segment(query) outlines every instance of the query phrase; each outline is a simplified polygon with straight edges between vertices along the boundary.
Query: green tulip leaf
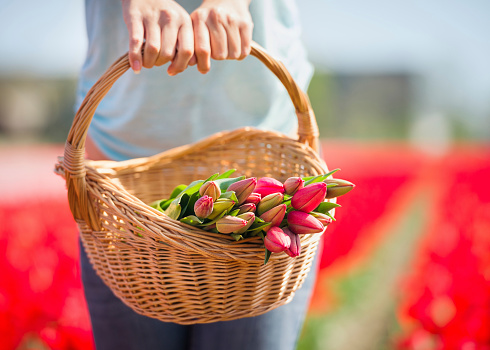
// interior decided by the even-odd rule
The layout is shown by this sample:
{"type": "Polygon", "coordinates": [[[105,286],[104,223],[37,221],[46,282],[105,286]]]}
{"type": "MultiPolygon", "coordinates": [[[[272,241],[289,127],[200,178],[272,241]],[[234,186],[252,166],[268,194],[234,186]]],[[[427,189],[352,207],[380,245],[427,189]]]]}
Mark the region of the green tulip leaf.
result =
{"type": "Polygon", "coordinates": [[[266,247],[265,250],[265,255],[264,264],[265,266],[268,262],[271,255],[271,251],[269,251],[266,247]]]}
{"type": "Polygon", "coordinates": [[[187,186],[185,184],[181,184],[181,185],[176,186],[173,190],[170,196],[170,199],[173,199],[177,197],[187,186]]]}
{"type": "Polygon", "coordinates": [[[178,202],[174,201],[172,201],[164,213],[171,218],[175,220],[178,220],[179,217],[181,212],[181,206],[178,202]]]}
{"type": "Polygon", "coordinates": [[[265,228],[266,228],[272,224],[270,222],[266,222],[262,220],[262,222],[257,222],[257,216],[253,224],[249,227],[248,231],[262,230],[265,228]]]}
{"type": "Polygon", "coordinates": [[[314,210],[312,211],[316,212],[326,214],[331,210],[338,207],[342,207],[339,204],[330,202],[323,202],[314,210]]]}
{"type": "Polygon", "coordinates": [[[234,209],[236,210],[232,210],[228,215],[233,216],[237,216],[240,210],[241,209],[234,209]]]}
{"type": "Polygon", "coordinates": [[[229,235],[231,236],[231,237],[235,239],[235,241],[237,241],[243,239],[243,236],[241,234],[233,233],[229,235]]]}
{"type": "Polygon", "coordinates": [[[193,215],[188,215],[190,216],[183,217],[180,221],[186,224],[188,224],[192,226],[197,226],[203,223],[202,222],[198,217],[197,217],[193,215]]]}
{"type": "Polygon", "coordinates": [[[198,226],[205,227],[211,225],[215,223],[220,219],[228,213],[225,211],[224,211],[218,215],[215,219],[208,221],[210,222],[205,222],[198,226]]]}
{"type": "Polygon", "coordinates": [[[169,200],[165,200],[160,203],[160,207],[163,212],[166,210],[174,199],[167,199],[169,200]]]}
{"type": "Polygon", "coordinates": [[[162,199],[164,200],[159,200],[152,203],[149,205],[153,208],[156,209],[161,212],[164,212],[165,209],[161,206],[166,202],[169,201],[169,205],[171,201],[172,200],[168,200],[162,199]]]}
{"type": "Polygon", "coordinates": [[[235,169],[231,169],[222,174],[216,177],[216,180],[221,179],[225,179],[227,178],[237,170],[235,169]]]}
{"type": "Polygon", "coordinates": [[[212,181],[215,180],[217,177],[218,179],[219,173],[216,173],[214,174],[205,180],[203,181],[206,182],[212,181]]]}
{"type": "Polygon", "coordinates": [[[226,191],[231,184],[241,180],[245,179],[245,176],[239,176],[241,177],[231,178],[227,178],[217,179],[213,181],[218,185],[221,190],[222,191],[226,191]]]}
{"type": "Polygon", "coordinates": [[[327,173],[327,174],[310,177],[306,177],[302,179],[305,181],[304,186],[306,186],[312,183],[314,183],[321,182],[325,180],[336,172],[340,170],[341,169],[337,168],[327,173]]]}
{"type": "Polygon", "coordinates": [[[199,198],[200,197],[199,192],[194,192],[190,197],[188,201],[184,207],[182,203],[181,202],[182,210],[182,217],[195,214],[194,210],[194,206],[196,202],[199,198]]]}
{"type": "Polygon", "coordinates": [[[238,199],[235,192],[233,191],[228,191],[223,193],[222,193],[220,197],[218,198],[223,198],[230,199],[236,203],[238,203],[238,199]]]}

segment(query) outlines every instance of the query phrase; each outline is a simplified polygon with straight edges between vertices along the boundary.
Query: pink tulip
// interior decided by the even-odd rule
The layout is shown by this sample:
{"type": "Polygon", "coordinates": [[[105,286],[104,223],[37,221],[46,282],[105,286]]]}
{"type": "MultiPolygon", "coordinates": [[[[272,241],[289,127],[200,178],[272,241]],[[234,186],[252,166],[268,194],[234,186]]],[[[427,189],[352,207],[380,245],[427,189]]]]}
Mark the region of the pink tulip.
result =
{"type": "Polygon", "coordinates": [[[234,191],[236,195],[238,200],[238,204],[242,204],[254,190],[256,186],[258,180],[254,177],[250,177],[252,178],[248,178],[233,183],[228,187],[227,191],[234,191]]]}
{"type": "Polygon", "coordinates": [[[207,195],[204,195],[196,201],[194,207],[194,211],[197,217],[202,218],[200,219],[206,218],[212,213],[213,209],[213,198],[207,195]]]}
{"type": "Polygon", "coordinates": [[[304,181],[302,178],[298,177],[289,177],[284,183],[284,185],[285,193],[289,195],[294,195],[296,192],[304,187],[304,181]]]}
{"type": "Polygon", "coordinates": [[[300,255],[301,253],[301,246],[300,237],[299,235],[292,232],[287,228],[283,228],[284,233],[288,235],[291,239],[291,243],[290,247],[286,250],[285,249],[286,254],[290,256],[291,257],[296,257],[300,255]]]}
{"type": "Polygon", "coordinates": [[[279,181],[273,178],[269,177],[263,177],[258,180],[255,190],[253,191],[257,193],[258,193],[263,197],[264,197],[270,194],[278,192],[280,193],[284,193],[284,188],[283,184],[279,181]]]}
{"type": "Polygon", "coordinates": [[[261,215],[260,214],[260,218],[267,222],[271,223],[271,225],[263,229],[267,232],[270,228],[271,227],[275,226],[279,226],[284,218],[287,209],[287,205],[285,204],[280,204],[267,211],[261,215]]]}
{"type": "Polygon", "coordinates": [[[248,212],[255,212],[256,210],[256,205],[252,203],[246,203],[244,204],[243,204],[238,208],[239,210],[238,214],[242,214],[248,212]]]}
{"type": "Polygon", "coordinates": [[[318,182],[309,185],[297,191],[292,197],[291,204],[294,209],[302,211],[308,213],[314,210],[325,198],[327,191],[327,187],[326,183],[322,182],[318,182]]]}
{"type": "Polygon", "coordinates": [[[216,222],[216,229],[221,233],[231,233],[239,230],[247,225],[248,221],[234,216],[226,215],[220,219],[216,222]]]}
{"type": "Polygon", "coordinates": [[[252,192],[249,196],[245,201],[244,203],[252,203],[256,205],[259,203],[262,197],[259,193],[252,192]]]}
{"type": "Polygon", "coordinates": [[[264,243],[266,248],[270,251],[274,253],[278,253],[286,250],[290,247],[291,243],[291,239],[281,228],[277,227],[271,227],[267,233],[264,239],[264,243]]]}
{"type": "Polygon", "coordinates": [[[323,213],[311,212],[310,214],[320,221],[325,227],[327,226],[333,221],[331,217],[323,213]]]}
{"type": "Polygon", "coordinates": [[[218,185],[213,181],[210,181],[206,182],[200,187],[199,192],[201,196],[207,195],[213,198],[213,201],[215,201],[220,197],[221,193],[221,191],[218,185]]]}
{"type": "Polygon", "coordinates": [[[257,206],[256,212],[259,216],[266,212],[267,211],[280,204],[281,204],[284,199],[284,197],[282,193],[278,193],[276,192],[263,197],[257,206]]]}
{"type": "Polygon", "coordinates": [[[311,215],[307,213],[300,211],[292,211],[287,215],[288,226],[290,230],[294,233],[299,234],[310,234],[322,232],[324,229],[324,227],[320,221],[311,215]]]}

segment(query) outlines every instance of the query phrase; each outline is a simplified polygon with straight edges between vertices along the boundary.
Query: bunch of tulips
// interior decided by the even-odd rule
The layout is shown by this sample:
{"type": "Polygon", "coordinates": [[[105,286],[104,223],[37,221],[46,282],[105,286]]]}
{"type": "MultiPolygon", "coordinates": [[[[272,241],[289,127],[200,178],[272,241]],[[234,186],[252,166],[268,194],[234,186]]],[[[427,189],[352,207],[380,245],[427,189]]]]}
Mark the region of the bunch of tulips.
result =
{"type": "Polygon", "coordinates": [[[267,263],[271,253],[284,252],[292,257],[300,256],[301,250],[300,235],[320,233],[335,219],[329,211],[339,206],[329,200],[347,193],[355,186],[346,180],[335,179],[331,176],[337,169],[326,174],[310,177],[290,177],[283,183],[276,179],[269,177],[258,178],[245,176],[230,178],[235,170],[230,170],[222,174],[216,174],[205,180],[195,181],[188,185],[177,186],[173,191],[170,198],[154,202],[152,206],[174,219],[205,230],[223,234],[230,234],[236,241],[257,236],[262,238],[264,243],[267,263]]]}

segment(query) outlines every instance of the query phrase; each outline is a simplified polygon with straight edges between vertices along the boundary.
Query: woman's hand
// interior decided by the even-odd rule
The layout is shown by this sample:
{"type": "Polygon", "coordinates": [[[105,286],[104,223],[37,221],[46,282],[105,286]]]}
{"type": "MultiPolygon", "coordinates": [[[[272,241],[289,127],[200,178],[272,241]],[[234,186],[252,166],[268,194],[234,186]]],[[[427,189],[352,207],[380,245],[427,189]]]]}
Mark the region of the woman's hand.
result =
{"type": "Polygon", "coordinates": [[[210,57],[216,60],[235,59],[243,59],[250,53],[252,36],[253,24],[249,9],[250,0],[203,0],[202,4],[190,15],[192,22],[194,33],[194,55],[189,64],[193,65],[197,63],[197,69],[202,73],[207,73],[210,69],[210,57]]]}
{"type": "Polygon", "coordinates": [[[191,17],[178,3],[172,0],[121,0],[124,18],[129,34],[129,58],[130,64],[135,73],[139,73],[142,67],[149,68],[162,65],[172,61],[167,70],[169,75],[174,75],[185,70],[194,54],[194,35],[191,17]],[[144,45],[144,54],[142,59],[141,49],[144,45]]]}

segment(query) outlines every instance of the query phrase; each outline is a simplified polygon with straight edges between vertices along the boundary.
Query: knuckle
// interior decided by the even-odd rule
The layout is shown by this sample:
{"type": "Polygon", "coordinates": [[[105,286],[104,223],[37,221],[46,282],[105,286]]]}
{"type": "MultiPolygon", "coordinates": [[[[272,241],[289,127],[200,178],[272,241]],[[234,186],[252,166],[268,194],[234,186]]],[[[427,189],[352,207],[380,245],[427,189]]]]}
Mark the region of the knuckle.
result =
{"type": "Polygon", "coordinates": [[[226,53],[223,51],[219,51],[221,52],[213,52],[211,56],[212,56],[213,59],[218,60],[225,60],[227,57],[226,53]]]}
{"type": "Polygon", "coordinates": [[[147,51],[147,54],[154,55],[158,53],[159,51],[159,47],[156,45],[152,43],[146,43],[145,47],[145,51],[147,51]]]}
{"type": "Polygon", "coordinates": [[[192,57],[194,53],[191,49],[187,49],[188,48],[184,49],[181,49],[180,51],[180,55],[186,59],[188,59],[192,57]]]}
{"type": "Polygon", "coordinates": [[[233,50],[228,53],[228,58],[233,59],[238,59],[240,57],[241,53],[238,51],[233,50]]]}
{"type": "Polygon", "coordinates": [[[252,31],[254,26],[253,22],[249,21],[241,21],[238,26],[239,26],[240,29],[248,31],[252,31]]]}
{"type": "Polygon", "coordinates": [[[210,55],[210,51],[209,49],[202,46],[197,46],[195,49],[196,55],[201,56],[208,56],[210,55]]]}
{"type": "Polygon", "coordinates": [[[168,61],[169,60],[173,58],[173,50],[169,48],[165,48],[167,49],[163,49],[160,53],[160,58],[168,61]]]}
{"type": "Polygon", "coordinates": [[[206,12],[201,9],[197,9],[190,16],[193,22],[193,23],[197,21],[197,22],[201,21],[205,21],[207,16],[207,12],[206,12]]]}
{"type": "Polygon", "coordinates": [[[172,22],[177,15],[177,14],[174,10],[170,9],[164,9],[160,11],[160,18],[163,22],[167,23],[172,22]]]}
{"type": "Polygon", "coordinates": [[[209,16],[208,18],[212,21],[216,22],[221,22],[223,18],[223,11],[219,8],[213,8],[209,10],[209,16]]]}
{"type": "Polygon", "coordinates": [[[239,25],[239,19],[235,16],[230,14],[226,16],[225,20],[228,25],[239,25]]]}
{"type": "Polygon", "coordinates": [[[143,42],[143,40],[141,38],[137,37],[132,37],[129,42],[130,46],[133,50],[134,51],[138,51],[141,46],[143,42]]]}

